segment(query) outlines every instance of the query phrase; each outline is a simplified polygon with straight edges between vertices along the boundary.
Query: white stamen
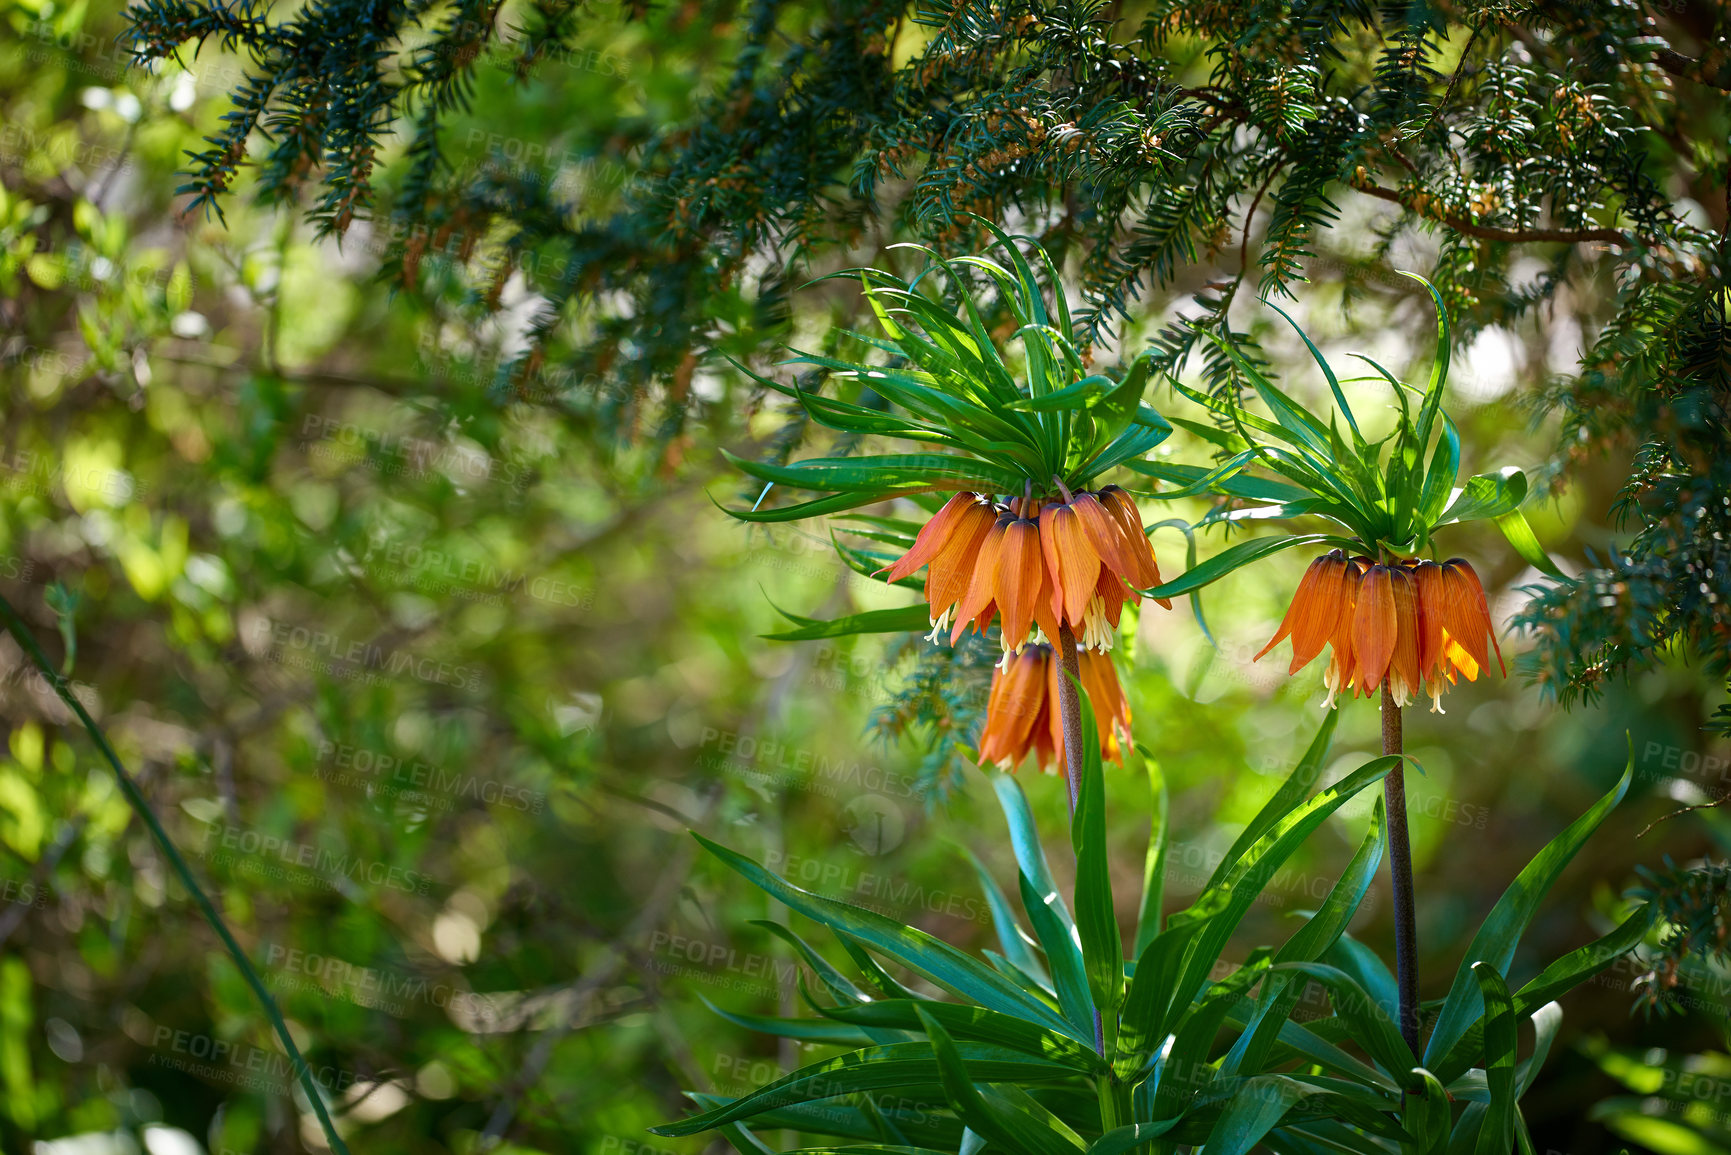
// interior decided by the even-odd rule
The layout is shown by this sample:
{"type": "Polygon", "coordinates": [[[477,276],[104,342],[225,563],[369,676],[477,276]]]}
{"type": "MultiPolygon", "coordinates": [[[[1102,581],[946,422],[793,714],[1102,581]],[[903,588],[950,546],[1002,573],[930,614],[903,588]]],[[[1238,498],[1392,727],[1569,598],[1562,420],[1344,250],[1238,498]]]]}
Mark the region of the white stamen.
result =
{"type": "Polygon", "coordinates": [[[939,635],[949,630],[953,606],[942,612],[933,622],[933,629],[925,638],[934,645],[939,643],[939,635]]]}

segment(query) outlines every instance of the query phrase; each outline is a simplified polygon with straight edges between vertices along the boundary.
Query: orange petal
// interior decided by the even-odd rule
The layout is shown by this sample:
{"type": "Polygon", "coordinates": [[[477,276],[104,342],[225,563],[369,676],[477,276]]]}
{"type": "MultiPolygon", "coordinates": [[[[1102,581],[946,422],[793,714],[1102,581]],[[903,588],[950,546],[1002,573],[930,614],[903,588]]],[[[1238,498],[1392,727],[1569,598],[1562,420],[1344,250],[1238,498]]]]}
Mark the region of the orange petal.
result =
{"type": "Polygon", "coordinates": [[[1007,667],[995,674],[980,749],[981,763],[992,762],[1004,769],[1014,769],[1026,754],[1030,735],[1042,711],[1046,690],[1045,654],[1035,649],[1028,649],[1011,659],[1007,667]]]}
{"type": "Polygon", "coordinates": [[[1058,643],[1060,627],[1058,614],[1054,608],[1056,602],[1052,577],[1046,567],[1042,556],[1040,564],[1040,590],[1034,602],[1033,614],[1034,620],[1049,643],[1054,645],[1058,643]]]}
{"type": "Polygon", "coordinates": [[[1367,694],[1382,684],[1396,645],[1397,625],[1392,579],[1388,565],[1376,564],[1369,569],[1360,587],[1352,634],[1353,647],[1356,655],[1356,680],[1360,693],[1367,694]]]}
{"type": "Polygon", "coordinates": [[[1107,568],[1120,577],[1133,582],[1141,573],[1135,559],[1127,549],[1121,524],[1101,503],[1095,495],[1085,492],[1077,492],[1071,503],[1091,545],[1107,568]]]}
{"type": "Polygon", "coordinates": [[[913,545],[903,557],[888,567],[888,581],[895,582],[910,575],[929,562],[948,540],[956,525],[969,507],[986,500],[979,494],[965,492],[954,495],[920,530],[913,545]]]}
{"type": "Polygon", "coordinates": [[[998,559],[994,592],[1002,617],[1002,640],[1005,650],[1014,650],[1025,642],[1028,630],[1037,612],[1036,606],[1041,598],[1044,568],[1037,525],[1033,520],[1017,518],[1006,527],[998,559]]]}
{"type": "MultiPolygon", "coordinates": [[[[1496,637],[1495,628],[1482,583],[1471,564],[1462,558],[1454,558],[1445,563],[1445,568],[1453,571],[1457,576],[1463,596],[1482,631],[1495,651],[1501,673],[1506,677],[1507,673],[1496,637]]],[[[1469,646],[1469,651],[1474,653],[1481,667],[1488,667],[1488,657],[1485,653],[1485,647],[1481,641],[1475,648],[1469,646]]]]}
{"type": "Polygon", "coordinates": [[[1396,637],[1388,673],[1391,692],[1397,704],[1403,706],[1417,696],[1420,686],[1418,599],[1416,582],[1410,571],[1403,564],[1389,567],[1396,622],[1396,637]]]}
{"type": "Polygon", "coordinates": [[[1124,743],[1130,740],[1131,714],[1110,657],[1105,653],[1086,651],[1079,655],[1079,677],[1095,714],[1103,758],[1121,763],[1122,752],[1119,737],[1124,743]]]}
{"type": "Polygon", "coordinates": [[[1098,554],[1089,542],[1078,515],[1069,505],[1051,503],[1042,510],[1040,520],[1041,545],[1047,569],[1054,582],[1054,612],[1074,627],[1080,627],[1087,604],[1095,592],[1102,563],[1098,554]]]}
{"type": "Polygon", "coordinates": [[[1344,586],[1348,564],[1342,551],[1335,550],[1314,560],[1307,569],[1274,637],[1252,660],[1258,660],[1289,635],[1293,641],[1293,656],[1288,673],[1295,673],[1316,657],[1335,634],[1341,616],[1344,586]]]}
{"type": "Polygon", "coordinates": [[[1419,661],[1420,673],[1427,679],[1437,679],[1445,676],[1441,665],[1444,660],[1443,641],[1445,635],[1443,613],[1446,597],[1442,567],[1433,561],[1420,561],[1413,569],[1418,601],[1419,661]]]}
{"type": "Polygon", "coordinates": [[[1042,770],[1049,774],[1060,773],[1064,746],[1062,727],[1062,715],[1058,685],[1063,675],[1061,663],[1055,652],[1048,647],[1041,647],[1042,651],[1049,656],[1046,665],[1046,684],[1042,720],[1044,724],[1033,740],[1042,770]]]}
{"type": "MultiPolygon", "coordinates": [[[[1118,523],[1121,544],[1126,558],[1135,568],[1135,573],[1128,576],[1130,584],[1139,589],[1150,589],[1162,584],[1152,548],[1146,535],[1139,511],[1132,497],[1119,486],[1107,486],[1099,494],[1102,504],[1118,523]]],[[[1162,604],[1170,608],[1169,599],[1160,599],[1162,604]]]]}
{"type": "Polygon", "coordinates": [[[949,539],[930,562],[927,572],[926,594],[933,620],[955,605],[967,592],[980,547],[996,521],[990,506],[975,504],[964,511],[949,539]]]}
{"type": "MultiPolygon", "coordinates": [[[[956,642],[969,623],[979,617],[994,601],[999,560],[1006,530],[1013,520],[1007,513],[998,517],[980,545],[966,592],[959,603],[952,633],[952,645],[956,642]]],[[[984,616],[984,622],[989,624],[990,616],[984,616]]],[[[985,625],[979,627],[983,633],[985,625]]]]}

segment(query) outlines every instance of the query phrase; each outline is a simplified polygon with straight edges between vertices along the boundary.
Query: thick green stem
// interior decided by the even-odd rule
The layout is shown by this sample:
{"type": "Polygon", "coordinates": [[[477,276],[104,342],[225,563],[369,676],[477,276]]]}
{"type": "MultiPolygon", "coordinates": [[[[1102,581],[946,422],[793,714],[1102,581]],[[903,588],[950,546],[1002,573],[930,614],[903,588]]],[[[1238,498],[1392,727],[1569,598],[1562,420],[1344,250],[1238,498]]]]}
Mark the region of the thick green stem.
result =
{"type": "Polygon", "coordinates": [[[247,957],[164,830],[133,778],[125,769],[100,728],[69,689],[67,677],[57,672],[24,622],[5,598],[0,596],[0,611],[6,619],[6,626],[29,655],[66,706],[74,712],[110,766],[126,799],[142,820],[199,908],[230,954],[270,1020],[286,1052],[332,1151],[340,1155],[349,1155],[348,1149],[335,1129],[309,1067],[295,1043],[273,999],[247,957]]]}
{"type": "MultiPolygon", "coordinates": [[[[1400,1031],[1417,1060],[1421,1054],[1419,1037],[1416,914],[1411,852],[1404,787],[1403,763],[1397,763],[1384,779],[1385,803],[1387,814],[1390,868],[1392,883],[1400,1031]]],[[[1401,707],[1395,703],[1386,678],[1381,691],[1381,707],[1383,754],[1401,756],[1403,744],[1401,707]]]]}

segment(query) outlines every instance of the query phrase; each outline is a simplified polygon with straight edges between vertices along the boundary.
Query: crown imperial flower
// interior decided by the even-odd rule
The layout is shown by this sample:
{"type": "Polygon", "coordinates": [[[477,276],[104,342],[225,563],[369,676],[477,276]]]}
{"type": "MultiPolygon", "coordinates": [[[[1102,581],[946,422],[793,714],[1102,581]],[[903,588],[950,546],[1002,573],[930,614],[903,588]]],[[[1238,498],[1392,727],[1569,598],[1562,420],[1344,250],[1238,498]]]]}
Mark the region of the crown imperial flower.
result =
{"type": "Polygon", "coordinates": [[[1326,643],[1333,651],[1324,679],[1330,708],[1341,691],[1370,697],[1386,680],[1397,705],[1404,706],[1428,689],[1434,712],[1442,712],[1441,694],[1462,675],[1472,682],[1488,664],[1489,649],[1495,647],[1500,668],[1503,663],[1482,586],[1470,563],[1458,558],[1441,563],[1411,559],[1382,563],[1336,549],[1314,560],[1308,568],[1275,635],[1254,658],[1258,660],[1290,636],[1294,651],[1288,673],[1295,673],[1317,657],[1326,643]]]}
{"type": "MultiPolygon", "coordinates": [[[[994,675],[979,750],[980,764],[992,763],[1004,770],[1014,770],[1032,753],[1043,772],[1056,773],[1061,756],[1062,732],[1058,694],[1061,664],[1051,645],[1036,642],[1008,656],[994,675]]],[[[1099,739],[1103,759],[1121,764],[1123,744],[1130,741],[1131,713],[1109,656],[1101,651],[1083,651],[1078,654],[1078,676],[1099,717],[1099,739]]]]}
{"type": "Polygon", "coordinates": [[[1123,490],[1111,485],[1098,493],[1063,490],[1065,500],[1037,504],[1030,498],[1016,498],[1003,505],[980,493],[958,493],[925,525],[906,554],[887,568],[889,581],[905,579],[923,566],[929,567],[925,588],[934,642],[946,631],[954,643],[970,625],[982,634],[998,616],[1005,662],[1030,643],[1029,629],[1039,627],[1034,641],[1053,641],[1062,626],[1070,625],[1085,650],[1111,650],[1125,602],[1140,602],[1138,588],[1160,584],[1160,574],[1134,503],[1123,490]]]}

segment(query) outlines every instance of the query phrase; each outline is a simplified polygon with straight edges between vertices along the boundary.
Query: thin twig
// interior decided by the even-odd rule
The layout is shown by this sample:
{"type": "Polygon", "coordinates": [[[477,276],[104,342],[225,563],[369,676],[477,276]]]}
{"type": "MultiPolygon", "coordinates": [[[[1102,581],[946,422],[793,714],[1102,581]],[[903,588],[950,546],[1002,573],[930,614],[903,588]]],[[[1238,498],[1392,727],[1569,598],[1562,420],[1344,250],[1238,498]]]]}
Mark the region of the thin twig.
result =
{"type": "Polygon", "coordinates": [[[209,924],[219,936],[276,1030],[331,1148],[338,1155],[349,1155],[348,1148],[336,1131],[309,1068],[272,997],[249,960],[160,823],[132,776],[128,773],[102,731],[79,700],[70,692],[68,678],[56,670],[8,599],[0,595],[0,612],[8,629],[34,661],[67,707],[76,715],[114,773],[124,796],[145,824],[209,924]]]}
{"type": "Polygon", "coordinates": [[[1366,179],[1352,181],[1352,187],[1369,196],[1396,204],[1421,217],[1444,224],[1466,235],[1485,240],[1513,243],[1531,243],[1554,242],[1578,243],[1596,241],[1631,246],[1638,239],[1616,229],[1583,229],[1579,230],[1541,229],[1511,230],[1478,225],[1445,211],[1418,208],[1412,202],[1413,198],[1395,190],[1383,188],[1366,179]]]}

